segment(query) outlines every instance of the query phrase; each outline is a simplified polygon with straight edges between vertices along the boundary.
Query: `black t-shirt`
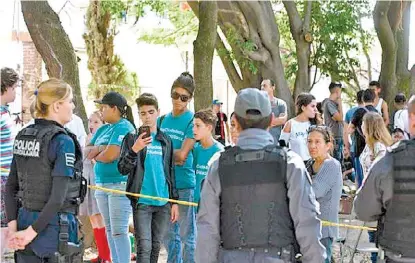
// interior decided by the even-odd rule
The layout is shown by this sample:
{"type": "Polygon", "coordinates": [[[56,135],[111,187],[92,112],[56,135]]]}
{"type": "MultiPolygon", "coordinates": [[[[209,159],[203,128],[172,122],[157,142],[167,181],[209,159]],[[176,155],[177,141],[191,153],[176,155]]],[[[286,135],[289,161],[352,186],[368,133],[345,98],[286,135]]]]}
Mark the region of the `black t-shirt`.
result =
{"type": "Polygon", "coordinates": [[[224,140],[225,138],[225,124],[228,120],[227,116],[226,114],[222,112],[218,112],[217,115],[217,120],[215,130],[215,135],[219,135],[221,136],[220,138],[224,140]]]}
{"type": "Polygon", "coordinates": [[[361,127],[363,120],[364,115],[368,112],[377,112],[376,108],[371,105],[367,105],[369,106],[362,107],[357,109],[354,114],[351,121],[355,128],[355,132],[354,133],[356,140],[355,151],[356,157],[359,157],[360,155],[363,151],[366,145],[365,140],[363,136],[363,132],[361,128],[361,127]]]}

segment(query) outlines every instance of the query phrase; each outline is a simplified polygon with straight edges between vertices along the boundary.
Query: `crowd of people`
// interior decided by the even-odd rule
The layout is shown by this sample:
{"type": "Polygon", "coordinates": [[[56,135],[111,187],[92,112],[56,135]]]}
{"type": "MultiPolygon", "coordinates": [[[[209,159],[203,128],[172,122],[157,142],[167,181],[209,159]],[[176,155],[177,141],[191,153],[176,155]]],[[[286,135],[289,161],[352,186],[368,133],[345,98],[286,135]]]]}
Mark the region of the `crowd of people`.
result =
{"type": "MultiPolygon", "coordinates": [[[[302,262],[331,262],[332,247],[339,235],[338,226],[321,226],[321,221],[339,222],[339,204],[342,193],[343,180],[352,180],[361,189],[370,179],[371,169],[386,156],[393,143],[410,138],[411,128],[405,94],[395,96],[395,110],[389,109],[387,103],[380,97],[381,87],[377,81],[370,82],[368,89],[356,93],[356,106],[343,112],[342,86],[339,82],[329,84],[330,96],[319,104],[311,93],[301,93],[295,100],[295,117],[288,119],[287,104],[275,96],[275,82],[270,79],[262,80],[261,87],[241,89],[236,99],[234,111],[229,117],[222,111],[220,100],[213,100],[211,108],[192,113],[188,108],[196,90],[192,75],[183,72],[173,83],[171,89],[172,111],[162,116],[157,98],[153,94],[143,93],[136,100],[141,126],[136,128],[131,109],[124,96],[116,92],[109,92],[95,102],[99,108],[89,116],[87,133],[80,118],[73,114],[74,105],[71,87],[62,80],[52,79],[43,82],[33,91],[34,99],[31,110],[34,119],[12,139],[7,107],[15,98],[15,90],[21,79],[13,69],[3,68],[1,74],[1,203],[2,243],[16,250],[16,262],[82,262],[83,247],[79,241],[77,215],[90,216],[99,256],[92,262],[128,263],[131,259],[131,246],[129,236],[129,218],[133,218],[137,263],[157,263],[162,245],[167,249],[167,262],[263,262],[267,258],[275,258],[275,262],[295,262],[300,253],[302,262]],[[198,207],[169,202],[168,199],[196,203],[198,207]],[[86,185],[95,185],[112,191],[86,189],[86,185]],[[117,190],[141,194],[141,197],[121,194],[117,190]],[[346,168],[349,159],[353,168],[346,168]]],[[[370,231],[369,238],[372,243],[379,240],[377,231],[370,231]]],[[[358,216],[371,221],[375,218],[359,211],[358,216]]],[[[378,254],[372,254],[372,262],[376,262],[378,254]]],[[[366,193],[365,198],[377,198],[366,193]]]]}

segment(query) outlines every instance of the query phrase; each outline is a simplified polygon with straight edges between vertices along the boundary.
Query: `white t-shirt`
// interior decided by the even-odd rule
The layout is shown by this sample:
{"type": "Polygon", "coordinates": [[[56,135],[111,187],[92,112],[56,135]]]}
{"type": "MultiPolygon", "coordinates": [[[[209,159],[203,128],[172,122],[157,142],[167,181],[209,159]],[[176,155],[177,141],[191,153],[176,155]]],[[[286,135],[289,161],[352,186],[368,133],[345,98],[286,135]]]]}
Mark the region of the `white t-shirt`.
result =
{"type": "Polygon", "coordinates": [[[83,122],[81,118],[74,114],[71,116],[73,116],[71,121],[65,125],[65,128],[69,129],[70,131],[76,135],[79,143],[81,147],[85,147],[86,140],[87,136],[83,122]]]}
{"type": "Polygon", "coordinates": [[[310,121],[304,122],[299,122],[294,119],[290,119],[292,120],[289,120],[291,124],[291,131],[289,135],[288,142],[287,138],[284,138],[286,133],[282,132],[280,139],[285,141],[289,143],[288,144],[290,149],[292,150],[299,155],[300,155],[304,162],[311,158],[308,149],[307,140],[308,134],[308,130],[311,125],[310,121]]]}
{"type": "Polygon", "coordinates": [[[382,107],[383,103],[383,99],[381,98],[380,97],[377,105],[375,105],[375,107],[376,109],[381,116],[383,116],[382,107]]]}
{"type": "Polygon", "coordinates": [[[407,109],[403,109],[397,111],[394,116],[394,128],[399,128],[403,131],[405,132],[405,138],[408,139],[409,129],[408,111],[407,109]]]}

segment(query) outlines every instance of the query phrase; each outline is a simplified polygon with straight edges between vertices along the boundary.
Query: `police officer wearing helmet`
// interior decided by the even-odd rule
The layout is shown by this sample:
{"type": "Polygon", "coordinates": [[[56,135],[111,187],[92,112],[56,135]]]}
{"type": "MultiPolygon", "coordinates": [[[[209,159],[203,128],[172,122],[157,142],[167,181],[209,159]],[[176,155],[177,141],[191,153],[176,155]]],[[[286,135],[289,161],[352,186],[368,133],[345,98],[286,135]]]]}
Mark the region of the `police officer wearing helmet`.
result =
{"type": "Polygon", "coordinates": [[[391,147],[383,158],[374,164],[366,180],[357,194],[354,204],[354,209],[359,220],[366,221],[378,221],[378,229],[377,244],[380,249],[380,253],[378,253],[378,262],[415,262],[415,211],[413,207],[415,199],[415,96],[413,96],[408,103],[408,115],[409,129],[412,139],[398,142],[391,147]]]}
{"type": "Polygon", "coordinates": [[[26,262],[30,263],[45,262],[82,262],[82,242],[78,242],[77,234],[78,230],[76,215],[86,191],[86,185],[82,175],[82,156],[81,149],[75,135],[63,127],[71,120],[74,106],[72,88],[64,81],[52,78],[41,83],[35,92],[36,108],[36,116],[35,123],[21,130],[16,137],[13,148],[13,159],[7,184],[5,200],[10,232],[8,243],[10,248],[16,249],[15,258],[17,263],[26,262]]]}
{"type": "Polygon", "coordinates": [[[323,263],[326,256],[325,250],[319,241],[321,237],[321,223],[317,217],[318,208],[308,175],[303,161],[298,155],[291,151],[276,146],[273,137],[267,130],[270,125],[272,118],[271,104],[266,93],[254,88],[247,88],[239,91],[235,104],[235,112],[236,120],[242,129],[236,146],[229,148],[221,154],[219,158],[213,162],[203,185],[197,222],[198,232],[196,250],[196,262],[201,263],[234,262],[242,263],[255,262],[284,263],[295,262],[295,255],[300,252],[304,263],[323,263]]]}

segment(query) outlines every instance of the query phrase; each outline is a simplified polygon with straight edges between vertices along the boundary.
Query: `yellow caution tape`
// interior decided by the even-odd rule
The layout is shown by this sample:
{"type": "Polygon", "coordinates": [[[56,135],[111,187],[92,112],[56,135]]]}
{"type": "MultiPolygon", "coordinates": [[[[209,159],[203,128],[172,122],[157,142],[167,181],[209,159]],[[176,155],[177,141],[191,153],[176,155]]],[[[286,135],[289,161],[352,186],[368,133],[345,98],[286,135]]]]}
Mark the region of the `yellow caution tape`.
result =
{"type": "MultiPolygon", "coordinates": [[[[181,201],[165,198],[151,196],[133,193],[117,190],[110,189],[97,186],[93,186],[89,185],[87,186],[91,189],[99,190],[107,192],[111,192],[119,194],[132,195],[130,196],[145,198],[157,200],[170,202],[179,204],[184,205],[194,206],[198,206],[198,204],[196,203],[191,202],[181,201]]],[[[374,228],[362,226],[343,224],[330,222],[328,221],[321,221],[323,226],[335,226],[354,229],[360,229],[365,230],[374,231],[377,229],[375,228],[374,228]]]]}
{"type": "Polygon", "coordinates": [[[343,224],[330,222],[328,221],[321,221],[323,226],[336,226],[345,228],[358,229],[366,230],[371,231],[376,231],[377,229],[375,228],[363,226],[353,225],[343,224]]]}
{"type": "Polygon", "coordinates": [[[198,204],[197,203],[184,201],[176,200],[167,198],[157,197],[146,195],[134,193],[127,192],[125,191],[110,189],[102,187],[96,186],[88,185],[88,188],[96,190],[100,190],[106,192],[112,192],[112,193],[128,195],[136,197],[144,198],[162,201],[165,201],[182,205],[193,206],[198,206],[198,204]]]}
{"type": "MultiPolygon", "coordinates": [[[[130,195],[131,196],[150,199],[162,201],[165,201],[182,205],[185,205],[197,207],[199,205],[196,203],[177,200],[159,197],[157,197],[146,195],[134,193],[118,190],[110,189],[98,186],[88,185],[88,188],[96,190],[98,190],[106,192],[110,192],[118,194],[130,195]]],[[[345,228],[358,229],[366,230],[370,231],[374,231],[377,229],[375,228],[374,228],[362,226],[343,224],[326,221],[322,221],[322,225],[325,226],[336,226],[345,228]]],[[[0,168],[1,171],[4,171],[9,172],[9,170],[4,168],[0,168]]]]}

